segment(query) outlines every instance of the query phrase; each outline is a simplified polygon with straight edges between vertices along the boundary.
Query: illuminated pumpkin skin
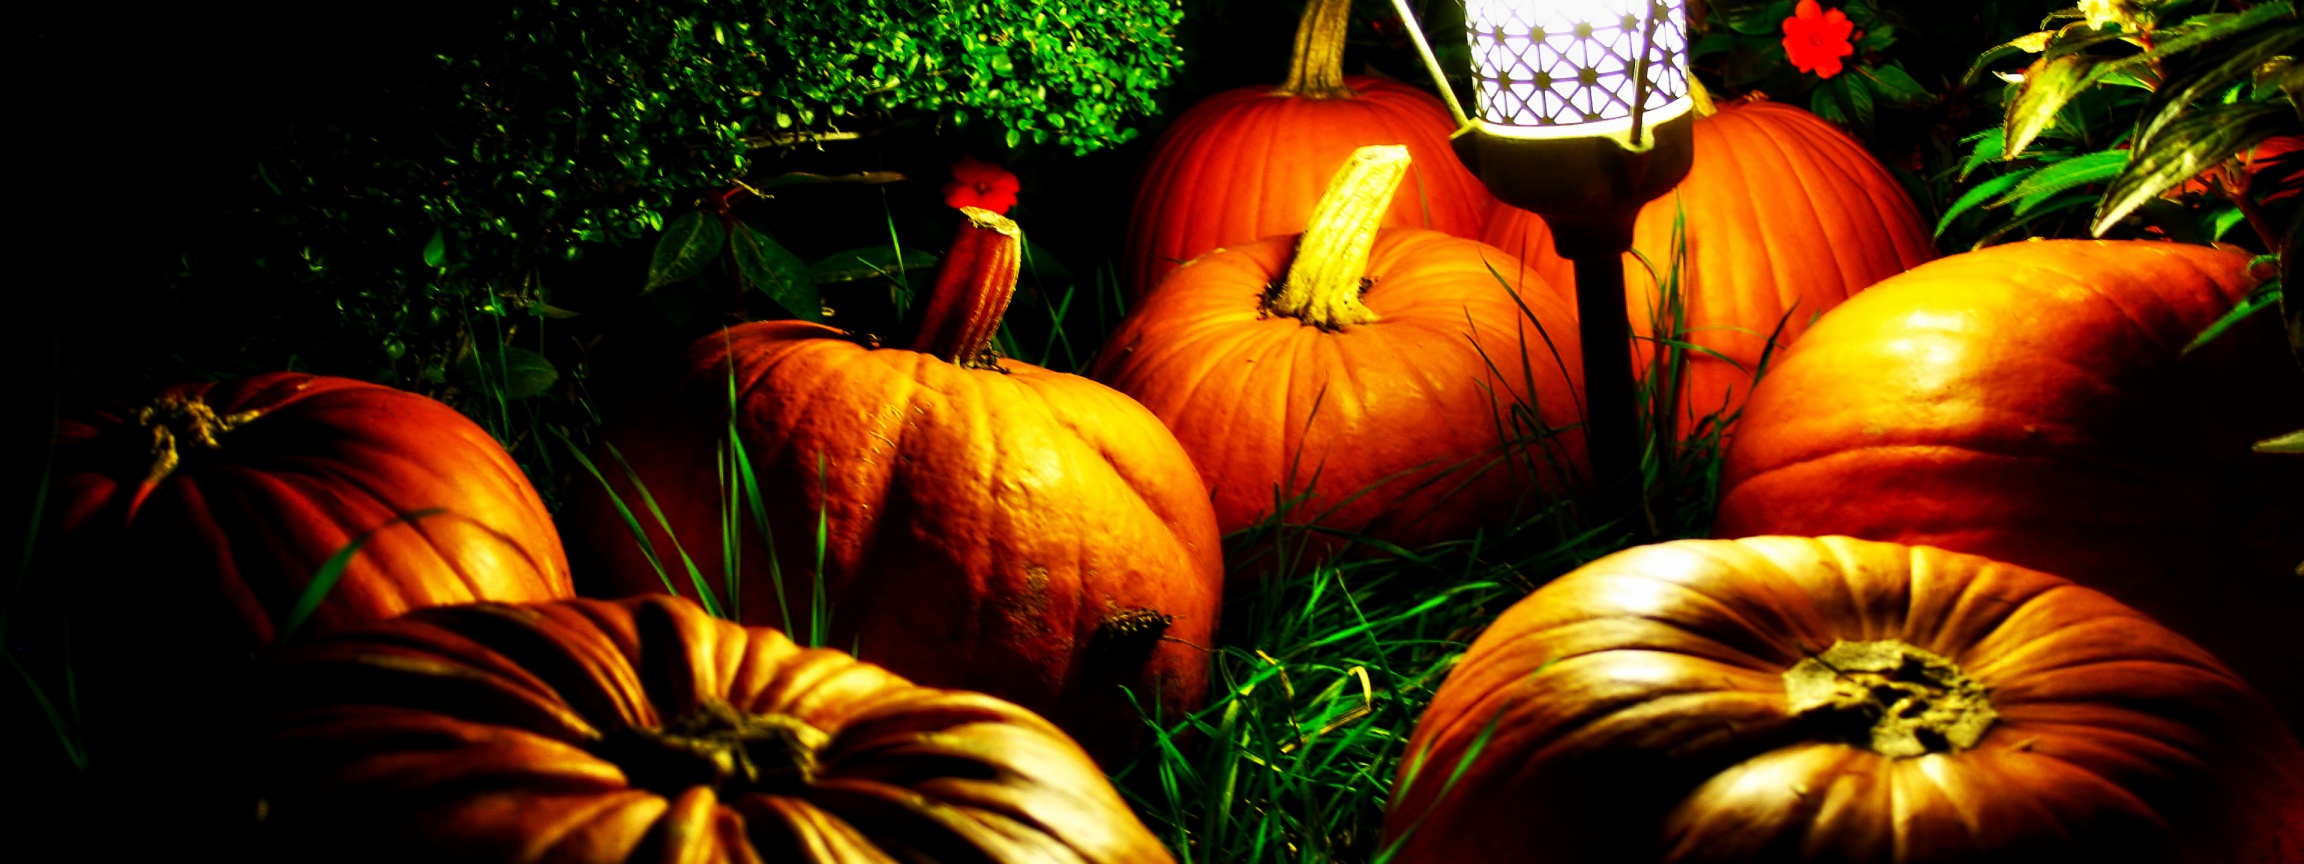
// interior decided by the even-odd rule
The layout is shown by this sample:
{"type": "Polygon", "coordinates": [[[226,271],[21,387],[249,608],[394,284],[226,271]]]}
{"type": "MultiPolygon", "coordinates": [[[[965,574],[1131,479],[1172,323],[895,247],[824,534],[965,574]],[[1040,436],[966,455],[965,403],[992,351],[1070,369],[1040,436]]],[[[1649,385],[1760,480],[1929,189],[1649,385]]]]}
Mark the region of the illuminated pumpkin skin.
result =
{"type": "MultiPolygon", "coordinates": [[[[722,477],[733,385],[736,428],[758,479],[780,563],[790,617],[778,600],[767,548],[746,514],[742,531],[740,620],[756,626],[806,626],[820,515],[825,529],[823,569],[835,643],[924,685],[987,692],[1049,717],[1116,769],[1146,733],[1137,710],[1120,687],[1174,718],[1199,707],[1222,590],[1221,542],[1205,488],[1174,436],[1140,405],[1102,384],[1008,359],[977,369],[916,349],[868,346],[842,331],[806,321],[771,321],[735,326],[692,345],[683,382],[665,405],[639,414],[609,434],[715,590],[723,596],[722,477]]],[[[609,594],[667,590],[596,485],[572,509],[609,594]]],[[[954,251],[926,305],[938,320],[990,340],[999,312],[975,304],[978,275],[950,275],[969,256],[954,251]]],[[[618,467],[608,479],[669,559],[672,546],[618,467]]],[[[1010,239],[991,278],[998,290],[1013,292],[1019,240],[1010,239]]],[[[672,570],[675,590],[694,596],[683,569],[672,570]]]]}
{"type": "MultiPolygon", "coordinates": [[[[1477,242],[1417,228],[1377,230],[1361,301],[1378,319],[1332,331],[1264,311],[1264,292],[1288,271],[1297,237],[1271,238],[1206,255],[1178,271],[1114,332],[1090,374],[1137,399],[1174,430],[1212,491],[1219,526],[1226,533],[1255,524],[1273,512],[1275,489],[1317,492],[1289,515],[1295,523],[1343,506],[1320,521],[1331,529],[1366,533],[1410,547],[1467,534],[1509,513],[1529,487],[1563,488],[1549,469],[1533,480],[1524,461],[1494,465],[1475,479],[1469,473],[1501,458],[1498,415],[1515,399],[1535,403],[1547,424],[1566,428],[1582,416],[1570,382],[1581,381],[1577,331],[1571,309],[1542,286],[1518,292],[1536,320],[1530,323],[1496,276],[1514,269],[1507,255],[1477,242]],[[1522,377],[1523,359],[1535,380],[1533,394],[1522,377]]],[[[1529,448],[1573,467],[1585,458],[1580,434],[1571,431],[1529,448]]]]}
{"type": "MultiPolygon", "coordinates": [[[[1660,269],[1671,265],[1673,224],[1683,214],[1688,267],[1683,283],[1686,340],[1732,359],[1733,364],[1700,351],[1688,352],[1680,421],[1684,430],[1699,417],[1736,410],[1752,389],[1752,374],[1781,320],[1780,346],[1799,338],[1813,318],[1874,283],[1934,258],[1930,231],[1898,182],[1867,150],[1833,125],[1797,107],[1771,102],[1731,102],[1694,122],[1694,159],[1688,175],[1674,191],[1644,206],[1637,220],[1633,245],[1660,269]]],[[[1534,214],[1499,203],[1482,238],[1522,260],[1573,305],[1575,280],[1571,263],[1556,254],[1548,227],[1534,214]]],[[[1636,335],[1651,337],[1661,289],[1644,264],[1626,253],[1627,312],[1636,335]]]]}
{"type": "Polygon", "coordinates": [[[2262,700],[2205,651],[2107,596],[2048,574],[1957,553],[1844,538],[1759,537],[1733,541],[1691,540],[1624,550],[1555,580],[1503,613],[1452,670],[1413,734],[1385,827],[1404,864],[1465,861],[1734,862],[2284,862],[2304,849],[2304,753],[2262,700]],[[1997,718],[1973,748],[1898,759],[1824,735],[1815,715],[1794,716],[1782,673],[1840,641],[1898,640],[1949,659],[1986,688],[1997,718]],[[1491,722],[1495,732],[1441,801],[1435,796],[1491,722]]]}
{"type": "Polygon", "coordinates": [[[1224,91],[1195,104],[1162,133],[1140,176],[1128,229],[1124,266],[1132,306],[1182,263],[1224,246],[1301,232],[1335,167],[1362,145],[1406,145],[1414,162],[1385,216],[1384,226],[1426,228],[1465,238],[1479,238],[1494,199],[1454,154],[1449,138],[1456,126],[1439,100],[1424,90],[1381,78],[1342,75],[1343,42],[1350,0],[1311,0],[1299,36],[1296,80],[1279,88],[1253,86],[1224,91]]]}
{"type": "Polygon", "coordinates": [[[214,449],[178,436],[179,464],[152,484],[154,431],[127,412],[106,412],[61,424],[55,498],[67,544],[105,560],[106,607],[148,607],[175,630],[194,633],[213,649],[241,658],[270,645],[316,570],[357,537],[375,531],[304,626],[321,633],[423,607],[486,600],[521,602],[573,597],[568,565],[549,513],[519,467],[487,432],[445,404],[420,395],[355,380],[274,372],[226,383],[197,383],[169,389],[161,398],[198,403],[222,417],[256,411],[256,416],[216,433],[214,449]],[[430,509],[446,512],[390,525],[399,517],[430,509]]]}
{"type": "Polygon", "coordinates": [[[2304,720],[2304,640],[2294,637],[2304,611],[2304,589],[2291,574],[2304,552],[2304,460],[2250,453],[2249,443],[2304,426],[2304,378],[2284,349],[2276,321],[2262,315],[2187,358],[2179,351],[2256,285],[2244,254],[2189,245],[2138,241],[2043,241],[1994,247],[1943,259],[1884,282],[1825,316],[1757,388],[1724,462],[1716,536],[1833,533],[1955,549],[2056,573],[2111,594],[2215,651],[2297,720],[2304,720]]]}
{"type": "Polygon", "coordinates": [[[1172,860],[1080,748],[1048,722],[1010,703],[973,693],[924,688],[833,649],[801,649],[779,632],[715,619],[684,598],[657,596],[612,602],[583,599],[541,604],[484,604],[424,611],[299,648],[269,668],[254,729],[259,773],[270,811],[264,831],[281,860],[497,862],[835,862],[953,860],[1158,864],[1172,860]],[[713,746],[687,727],[715,704],[796,732],[746,739],[745,749],[761,780],[713,779],[707,761],[649,740],[651,733],[713,746]]]}

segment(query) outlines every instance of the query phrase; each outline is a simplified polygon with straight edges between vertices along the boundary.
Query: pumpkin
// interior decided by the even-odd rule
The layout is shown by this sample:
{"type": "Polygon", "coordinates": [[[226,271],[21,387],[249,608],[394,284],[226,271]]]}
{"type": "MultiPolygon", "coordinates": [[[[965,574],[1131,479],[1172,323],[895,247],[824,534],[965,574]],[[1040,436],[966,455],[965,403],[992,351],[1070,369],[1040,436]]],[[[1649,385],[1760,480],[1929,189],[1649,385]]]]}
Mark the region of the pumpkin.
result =
{"type": "MultiPolygon", "coordinates": [[[[833,643],[925,685],[987,692],[1047,715],[1105,760],[1121,759],[1146,730],[1126,690],[1170,719],[1196,708],[1206,688],[1206,658],[1222,592],[1221,548],[1207,494],[1183,449],[1157,419],[1125,396],[1088,379],[993,357],[988,350],[1016,284],[1022,235],[1013,222],[988,211],[963,207],[967,215],[909,341],[895,346],[806,321],[767,321],[736,326],[698,341],[688,353],[685,377],[667,404],[634,416],[609,433],[615,458],[602,458],[613,495],[637,513],[683,594],[696,595],[673,550],[685,550],[717,590],[727,570],[722,528],[731,513],[742,519],[734,609],[749,624],[794,626],[819,598],[830,610],[833,643]],[[762,490],[772,547],[730,497],[725,450],[733,431],[762,490]],[[656,522],[629,478],[636,478],[664,519],[656,522]],[[825,594],[813,597],[811,580],[820,572],[825,594]]],[[[609,494],[593,494],[572,506],[606,592],[666,591],[666,583],[624,525],[609,494]]]]}
{"type": "MultiPolygon", "coordinates": [[[[89,779],[67,807],[76,817],[141,805],[149,777],[196,777],[204,791],[159,809],[140,831],[106,841],[129,857],[236,848],[253,812],[238,789],[230,752],[197,743],[224,739],[237,715],[214,707],[242,705],[250,657],[274,648],[301,611],[296,638],[355,626],[419,608],[481,600],[542,601],[573,596],[568,565],[548,512],[521,470],[488,433],[447,405],[410,393],[356,380],[277,372],[233,381],[171,387],[139,407],[74,415],[59,424],[50,502],[60,536],[47,590],[67,609],[71,670],[89,779]],[[344,564],[317,606],[302,606],[313,579],[334,559],[344,564]]],[[[109,830],[90,815],[90,832],[109,830]]]]}
{"type": "Polygon", "coordinates": [[[176,636],[153,639],[175,653],[206,649],[241,659],[274,643],[316,571],[356,540],[361,545],[303,626],[321,632],[429,606],[485,600],[516,602],[572,597],[568,565],[549,513],[521,470],[487,432],[445,404],[411,393],[355,380],[277,372],[226,383],[200,383],[171,388],[133,411],[107,411],[63,422],[58,434],[56,504],[65,541],[94,566],[85,586],[110,615],[144,610],[176,636]]]}
{"type": "Polygon", "coordinates": [[[2041,572],[1940,549],[1851,539],[1776,537],[1687,541],[1624,550],[1544,585],[1496,619],[1453,668],[1413,732],[1385,825],[1397,861],[1726,862],[2284,862],[2304,848],[2304,752],[2258,696],[2207,652],[2103,594],[2041,572]]]}
{"type": "Polygon", "coordinates": [[[780,632],[714,619],[685,598],[659,596],[612,602],[582,599],[532,604],[482,604],[426,610],[290,651],[270,669],[253,730],[267,815],[264,838],[283,860],[496,862],[779,861],[1167,862],[1172,860],[1076,744],[1041,717],[983,694],[925,688],[836,650],[798,647],[780,632]]]}
{"type": "Polygon", "coordinates": [[[1389,197],[1412,157],[1404,146],[1362,147],[1336,175],[1305,233],[1234,246],[1202,257],[1177,271],[1115,331],[1089,373],[1141,402],[1174,431],[1212,491],[1219,526],[1228,533],[1265,521],[1281,499],[1296,501],[1286,521],[1328,529],[1311,551],[1316,555],[1335,550],[1334,532],[1361,534],[1411,547],[1463,535],[1512,514],[1512,505],[1533,485],[1556,491],[1583,458],[1581,433],[1565,430],[1581,417],[1572,384],[1580,378],[1577,330],[1571,311],[1547,288],[1501,276],[1517,269],[1510,257],[1478,242],[1422,229],[1378,227],[1389,197]]]}
{"type": "MultiPolygon", "coordinates": [[[[1697,347],[1686,353],[1685,378],[1677,383],[1676,426],[1696,433],[1707,415],[1730,421],[1749,393],[1772,334],[1780,347],[1804,333],[1811,319],[1878,281],[1933,258],[1931,235],[1897,180],[1857,142],[1829,123],[1797,107],[1773,102],[1732,102],[1715,108],[1700,98],[1690,172],[1674,191],[1644,206],[1636,222],[1633,247],[1658,269],[1674,266],[1674,225],[1683,225],[1685,249],[1678,310],[1671,309],[1653,272],[1629,252],[1625,258],[1627,310],[1639,346],[1651,346],[1660,328],[1697,347]]],[[[1573,305],[1576,285],[1572,265],[1555,252],[1550,232],[1539,216],[1507,205],[1496,206],[1484,240],[1516,256],[1573,305]]],[[[1635,363],[1651,364],[1652,349],[1640,348],[1635,363]]]]}
{"type": "Polygon", "coordinates": [[[1361,145],[1406,145],[1414,159],[1406,190],[1385,213],[1385,225],[1427,228],[1469,238],[1479,237],[1493,198],[1454,155],[1449,139],[1455,125],[1437,99],[1425,91],[1383,78],[1343,75],[1344,44],[1351,0],[1309,0],[1300,19],[1289,79],[1278,87],[1252,86],[1224,91],[1195,104],[1160,134],[1140,176],[1129,222],[1123,266],[1132,306],[1178,265],[1219,247],[1302,231],[1332,169],[1361,145]]]}
{"type": "Polygon", "coordinates": [[[2304,720],[2304,640],[2294,636],[2304,619],[2304,585],[2292,574],[2304,555],[2304,460],[2250,452],[2250,443],[2304,426],[2304,379],[2282,345],[2277,322],[2262,316],[2187,356],[2183,348],[2259,283],[2242,253],[2174,243],[2071,240],[2010,244],[1949,257],[1884,282],[1823,317],[1757,388],[1723,464],[1716,536],[1839,533],[1885,541],[1935,545],[2053,572],[2109,593],[2206,646],[2262,689],[2293,718],[2304,720]]]}

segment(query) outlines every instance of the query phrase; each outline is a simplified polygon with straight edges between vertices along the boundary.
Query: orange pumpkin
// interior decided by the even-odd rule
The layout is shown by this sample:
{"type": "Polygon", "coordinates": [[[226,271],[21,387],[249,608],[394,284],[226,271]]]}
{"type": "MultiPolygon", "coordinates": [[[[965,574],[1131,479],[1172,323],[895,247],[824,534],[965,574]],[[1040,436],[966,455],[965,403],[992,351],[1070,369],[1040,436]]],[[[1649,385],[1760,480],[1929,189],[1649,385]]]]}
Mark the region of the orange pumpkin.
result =
{"type": "Polygon", "coordinates": [[[1954,255],[1884,282],[1823,317],[1755,391],[1723,466],[1717,536],[1835,533],[1955,549],[2056,573],[2114,595],[2218,653],[2300,721],[2304,721],[2304,640],[2294,636],[2304,616],[2304,587],[2294,575],[2304,551],[2304,460],[2251,452],[2250,443],[2304,426],[2304,378],[2284,349],[2277,322],[2265,315],[2186,356],[2183,347],[2258,284],[2245,254],[2190,245],[2137,241],[2039,241],[1954,255]]]}
{"type": "Polygon", "coordinates": [[[316,571],[356,539],[366,538],[305,626],[316,632],[398,615],[413,608],[486,600],[521,602],[573,596],[567,562],[549,513],[520,468],[486,431],[447,405],[423,396],[360,381],[295,373],[270,373],[230,382],[172,387],[136,410],[99,412],[65,421],[59,431],[57,499],[65,540],[102,576],[97,603],[118,613],[146,608],[181,634],[169,641],[173,651],[206,650],[243,658],[274,643],[316,571]]]}
{"type": "MultiPolygon", "coordinates": [[[[1714,111],[1702,100],[1694,127],[1694,162],[1676,190],[1644,206],[1636,223],[1633,248],[1659,268],[1672,266],[1674,224],[1684,216],[1685,270],[1680,286],[1683,339],[1702,349],[1690,351],[1677,409],[1682,430],[1711,414],[1729,415],[1743,404],[1772,333],[1781,346],[1801,336],[1811,319],[1873,283],[1933,258],[1931,236],[1902,187],[1862,146],[1834,126],[1797,107],[1771,102],[1727,102],[1714,111]]],[[[1573,267],[1553,249],[1551,234],[1538,216],[1500,203],[1483,239],[1520,259],[1573,305],[1575,295],[1573,267]]],[[[1626,254],[1627,312],[1638,339],[1652,339],[1662,316],[1663,289],[1647,267],[1626,254]]],[[[1650,350],[1636,351],[1636,363],[1646,363],[1650,350]]]]}
{"type": "MultiPolygon", "coordinates": [[[[966,207],[968,218],[948,255],[909,347],[881,346],[867,337],[801,321],[757,322],[702,339],[689,350],[686,376],[667,404],[624,421],[609,437],[673,529],[666,537],[621,469],[606,468],[614,493],[637,513],[684,595],[697,591],[673,556],[675,538],[719,593],[724,571],[723,529],[732,513],[742,524],[737,609],[742,621],[755,625],[804,626],[820,554],[834,643],[925,685],[988,692],[1050,717],[1105,760],[1123,758],[1145,729],[1123,686],[1171,719],[1197,707],[1206,687],[1205,649],[1215,628],[1223,574],[1220,543],[1206,491],[1174,436],[1139,405],[1100,383],[992,356],[988,349],[1015,288],[1022,236],[1013,221],[966,207]],[[733,430],[763,491],[774,553],[727,490],[727,441],[733,430]]],[[[667,589],[609,500],[595,491],[573,508],[606,590],[621,594],[667,589]]]]}
{"type": "Polygon", "coordinates": [[[1363,147],[1338,174],[1304,235],[1270,238],[1205,255],[1177,271],[1114,332],[1090,373],[1140,401],[1173,429],[1212,490],[1219,526],[1228,533],[1267,519],[1279,498],[1301,499],[1287,519],[1411,546],[1463,535],[1512,515],[1512,505],[1533,485],[1557,491],[1583,457],[1579,432],[1545,438],[1545,430],[1570,428],[1581,417],[1572,384],[1581,374],[1573,314],[1545,287],[1498,276],[1517,269],[1507,255],[1477,242],[1421,229],[1378,228],[1389,195],[1410,158],[1404,147],[1363,147]]]}
{"type": "MultiPolygon", "coordinates": [[[[234,381],[176,386],[129,410],[99,411],[65,420],[58,431],[53,502],[62,538],[49,590],[72,594],[73,614],[47,625],[70,624],[73,707],[86,720],[75,732],[89,759],[88,793],[68,807],[78,814],[110,813],[132,805],[146,777],[198,777],[203,790],[159,810],[141,831],[106,841],[125,858],[170,856],[232,843],[255,811],[235,793],[233,755],[212,744],[231,735],[250,658],[272,650],[302,612],[298,638],[370,623],[415,609],[485,600],[528,602],[573,596],[569,567],[549,513],[521,469],[488,432],[449,406],[423,396],[365,382],[297,373],[268,373],[234,381]],[[315,577],[347,551],[336,581],[314,606],[303,605],[315,577]]],[[[90,836],[106,829],[90,814],[90,836]]]]}
{"type": "Polygon", "coordinates": [[[270,667],[254,728],[258,771],[269,809],[263,833],[280,860],[494,862],[788,862],[947,861],[1163,864],[1172,860],[1080,748],[1050,724],[1012,704],[978,694],[925,688],[832,649],[802,649],[778,631],[715,620],[681,597],[481,605],[428,610],[304,647],[270,667]]]}
{"type": "Polygon", "coordinates": [[[1405,145],[1415,160],[1404,191],[1385,214],[1385,225],[1428,228],[1463,237],[1479,237],[1493,198],[1456,158],[1448,140],[1455,126],[1439,101],[1427,92],[1387,79],[1342,74],[1344,41],[1351,0],[1310,0],[1302,13],[1289,80],[1276,88],[1255,85],[1222,92],[1195,104],[1162,133],[1139,179],[1123,265],[1132,306],[1182,263],[1220,247],[1302,231],[1332,169],[1360,145],[1405,145]]]}
{"type": "Polygon", "coordinates": [[[2106,596],[2045,573],[1939,549],[1853,539],[1776,537],[1676,542],[1618,552],[1551,582],[1502,614],[1452,670],[1414,731],[1385,825],[1398,862],[1856,862],[2290,862],[2304,846],[2304,751],[2258,696],[2207,652],[2106,596]]]}

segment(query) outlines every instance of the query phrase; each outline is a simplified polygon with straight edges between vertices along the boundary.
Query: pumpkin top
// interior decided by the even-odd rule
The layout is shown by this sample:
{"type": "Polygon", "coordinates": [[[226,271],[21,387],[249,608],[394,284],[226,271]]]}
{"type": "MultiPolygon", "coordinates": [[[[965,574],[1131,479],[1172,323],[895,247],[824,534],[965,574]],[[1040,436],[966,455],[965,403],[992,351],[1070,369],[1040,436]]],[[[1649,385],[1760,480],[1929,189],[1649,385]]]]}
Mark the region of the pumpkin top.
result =
{"type": "Polygon", "coordinates": [[[427,610],[304,647],[277,663],[258,727],[274,828],[293,845],[358,836],[378,838],[371,856],[456,854],[459,860],[932,860],[1154,862],[1172,860],[1078,747],[1046,720],[982,694],[924,688],[835,650],[801,648],[777,631],[714,619],[684,598],[656,596],[612,602],[579,600],[524,605],[484,604],[427,610]]]}
{"type": "Polygon", "coordinates": [[[1537,852],[1554,861],[2023,861],[2060,859],[2270,861],[2304,841],[2304,753],[2267,705],[2206,651],[2105,595],[2045,573],[1939,549],[1854,539],[1775,537],[1673,542],[1621,551],[1553,581],[1503,613],[1454,668],[1414,733],[1387,827],[1406,861],[1519,860],[1537,852]]]}

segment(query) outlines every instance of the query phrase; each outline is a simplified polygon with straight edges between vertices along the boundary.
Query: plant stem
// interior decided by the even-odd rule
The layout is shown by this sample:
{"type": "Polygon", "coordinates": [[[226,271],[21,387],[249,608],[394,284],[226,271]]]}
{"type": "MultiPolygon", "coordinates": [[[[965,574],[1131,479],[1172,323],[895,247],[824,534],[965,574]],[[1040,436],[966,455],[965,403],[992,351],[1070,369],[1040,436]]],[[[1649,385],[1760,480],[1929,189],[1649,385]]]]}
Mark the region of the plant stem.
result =
{"type": "Polygon", "coordinates": [[[1271,94],[1280,97],[1299,96],[1312,99],[1351,98],[1356,95],[1344,82],[1343,60],[1345,37],[1350,18],[1351,0],[1310,0],[1305,7],[1297,29],[1289,78],[1271,94]]]}
{"type": "Polygon", "coordinates": [[[1411,160],[1404,145],[1374,145],[1358,148],[1333,177],[1315,206],[1285,278],[1267,302],[1267,310],[1330,331],[1377,320],[1361,301],[1373,239],[1411,160]]]}
{"type": "Polygon", "coordinates": [[[963,207],[964,220],[942,265],[921,316],[916,321],[906,347],[970,368],[993,368],[990,349],[1016,288],[1021,264],[1021,231],[1011,219],[981,208],[963,207]]]}

